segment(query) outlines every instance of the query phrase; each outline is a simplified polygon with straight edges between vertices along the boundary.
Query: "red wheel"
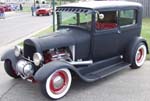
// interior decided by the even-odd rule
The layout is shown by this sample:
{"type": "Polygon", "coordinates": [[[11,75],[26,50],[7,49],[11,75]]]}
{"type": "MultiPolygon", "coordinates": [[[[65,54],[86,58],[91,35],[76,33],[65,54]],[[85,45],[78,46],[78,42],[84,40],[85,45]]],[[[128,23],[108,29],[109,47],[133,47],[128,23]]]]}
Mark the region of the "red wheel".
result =
{"type": "Polygon", "coordinates": [[[53,99],[58,99],[64,96],[68,91],[71,85],[71,83],[72,79],[70,71],[67,69],[60,69],[56,71],[47,78],[46,83],[46,92],[50,98],[51,97],[53,99]]]}
{"type": "Polygon", "coordinates": [[[134,61],[132,67],[134,69],[141,67],[144,63],[146,58],[147,51],[146,47],[144,43],[140,43],[137,48],[136,51],[134,58],[134,61]]]}

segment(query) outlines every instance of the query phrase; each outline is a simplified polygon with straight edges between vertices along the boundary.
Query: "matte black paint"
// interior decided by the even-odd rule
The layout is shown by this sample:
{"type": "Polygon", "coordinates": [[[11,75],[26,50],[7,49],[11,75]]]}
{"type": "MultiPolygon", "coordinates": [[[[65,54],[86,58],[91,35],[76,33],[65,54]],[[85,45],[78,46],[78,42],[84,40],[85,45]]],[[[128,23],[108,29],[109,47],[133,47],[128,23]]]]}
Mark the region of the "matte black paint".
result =
{"type": "Polygon", "coordinates": [[[42,82],[48,78],[46,77],[48,77],[54,72],[59,69],[66,68],[67,68],[72,71],[70,72],[74,72],[84,81],[89,82],[93,82],[104,77],[109,75],[113,73],[123,69],[129,66],[130,64],[123,62],[119,56],[115,57],[105,60],[101,61],[100,61],[88,66],[83,67],[79,67],[77,68],[73,66],[65,61],[53,61],[49,63],[44,65],[38,70],[34,76],[34,79],[37,81],[42,82]]]}
{"type": "MultiPolygon", "coordinates": [[[[58,32],[52,33],[50,35],[37,38],[29,39],[25,40],[24,45],[25,47],[28,44],[33,45],[31,46],[36,47],[36,51],[41,53],[45,50],[51,49],[54,48],[66,47],[70,46],[75,45],[76,51],[76,59],[87,59],[89,55],[90,43],[90,33],[87,31],[85,31],[81,29],[71,28],[66,28],[68,29],[63,29],[56,31],[58,32]]],[[[29,50],[31,49],[30,47],[29,50]]]]}
{"type": "Polygon", "coordinates": [[[16,57],[14,53],[14,49],[10,49],[8,50],[2,55],[1,60],[2,61],[4,61],[8,59],[11,61],[12,66],[14,69],[15,71],[16,64],[18,60],[16,57]]]}
{"type": "Polygon", "coordinates": [[[125,60],[125,62],[132,63],[133,62],[132,58],[134,55],[136,46],[140,43],[143,42],[146,46],[147,50],[147,54],[149,54],[148,43],[147,45],[146,40],[141,37],[136,37],[129,43],[131,44],[128,44],[124,53],[126,54],[124,54],[125,60]]]}

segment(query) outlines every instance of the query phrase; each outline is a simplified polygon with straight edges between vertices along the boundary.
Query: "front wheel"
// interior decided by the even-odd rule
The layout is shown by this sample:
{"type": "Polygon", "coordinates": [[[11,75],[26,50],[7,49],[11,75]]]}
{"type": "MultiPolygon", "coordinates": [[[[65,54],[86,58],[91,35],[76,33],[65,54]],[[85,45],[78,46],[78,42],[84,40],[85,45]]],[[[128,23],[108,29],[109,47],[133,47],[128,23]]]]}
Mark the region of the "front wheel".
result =
{"type": "Polygon", "coordinates": [[[146,47],[144,43],[139,43],[136,48],[135,51],[133,59],[133,62],[131,66],[132,69],[136,69],[141,67],[144,63],[146,58],[147,51],[146,47]]]}
{"type": "Polygon", "coordinates": [[[17,78],[18,78],[20,77],[16,75],[15,71],[14,71],[10,60],[6,59],[8,60],[5,60],[4,65],[5,70],[8,75],[16,79],[17,78]]]}
{"type": "Polygon", "coordinates": [[[44,89],[43,93],[44,91],[50,98],[54,99],[58,99],[62,97],[68,92],[71,85],[72,79],[72,78],[71,74],[69,70],[65,68],[57,70],[49,76],[46,80],[46,81],[42,87],[43,91],[44,89]]]}

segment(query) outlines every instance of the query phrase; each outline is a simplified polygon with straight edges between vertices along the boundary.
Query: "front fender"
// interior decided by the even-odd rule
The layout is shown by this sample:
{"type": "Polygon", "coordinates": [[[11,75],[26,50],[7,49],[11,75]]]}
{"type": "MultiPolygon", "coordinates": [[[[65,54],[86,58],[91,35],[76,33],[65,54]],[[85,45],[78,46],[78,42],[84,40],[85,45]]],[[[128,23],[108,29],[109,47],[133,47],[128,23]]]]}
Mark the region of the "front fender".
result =
{"type": "Polygon", "coordinates": [[[62,68],[67,68],[77,73],[78,75],[78,72],[74,66],[64,61],[53,61],[49,63],[44,65],[35,73],[34,78],[36,81],[43,81],[47,79],[47,77],[48,77],[55,71],[62,68]]]}
{"type": "Polygon", "coordinates": [[[14,49],[10,49],[8,50],[2,55],[1,60],[2,61],[4,61],[8,59],[11,61],[13,68],[15,68],[16,67],[17,59],[14,53],[14,49]]]}

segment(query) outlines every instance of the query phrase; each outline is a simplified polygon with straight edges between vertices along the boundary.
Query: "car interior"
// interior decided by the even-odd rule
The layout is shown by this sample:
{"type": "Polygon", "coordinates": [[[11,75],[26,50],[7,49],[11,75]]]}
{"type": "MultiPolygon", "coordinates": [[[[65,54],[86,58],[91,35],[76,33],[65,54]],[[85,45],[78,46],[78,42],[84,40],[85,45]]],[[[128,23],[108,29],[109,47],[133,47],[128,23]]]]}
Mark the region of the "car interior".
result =
{"type": "Polygon", "coordinates": [[[98,12],[96,15],[96,28],[97,30],[112,29],[117,27],[117,12],[115,11],[105,11],[103,12],[98,12]]]}

